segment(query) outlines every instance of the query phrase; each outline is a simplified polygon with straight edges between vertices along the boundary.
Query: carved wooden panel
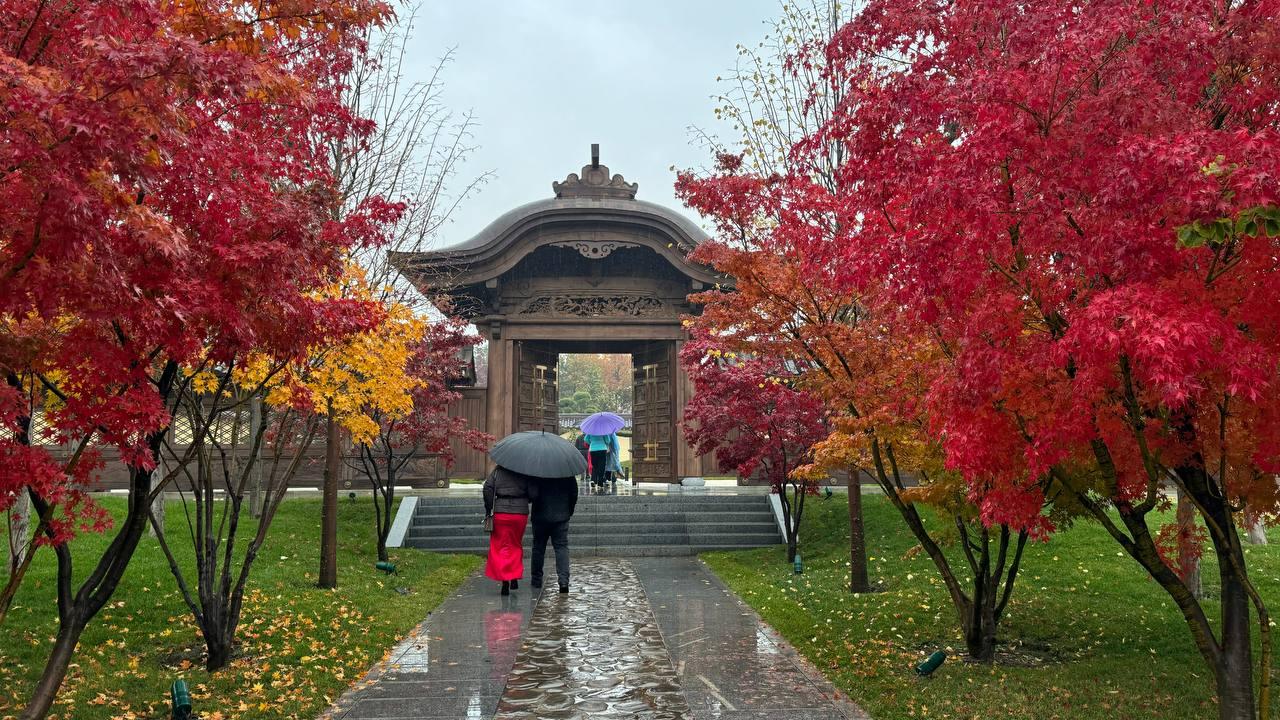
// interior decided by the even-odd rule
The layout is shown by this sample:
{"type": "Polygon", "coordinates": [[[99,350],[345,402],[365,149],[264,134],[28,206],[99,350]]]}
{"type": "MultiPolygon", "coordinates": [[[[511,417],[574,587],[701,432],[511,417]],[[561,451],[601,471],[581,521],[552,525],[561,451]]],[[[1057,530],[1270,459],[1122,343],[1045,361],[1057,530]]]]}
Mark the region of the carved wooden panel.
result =
{"type": "Polygon", "coordinates": [[[674,429],[673,394],[673,342],[648,342],[632,356],[633,368],[633,426],[634,430],[632,446],[633,476],[637,480],[655,482],[673,482],[675,478],[673,471],[674,429]]]}
{"type": "Polygon", "coordinates": [[[601,317],[648,317],[672,314],[660,298],[648,295],[626,294],[604,294],[564,293],[566,294],[542,295],[534,297],[518,312],[522,315],[554,315],[580,318],[601,317]]]}

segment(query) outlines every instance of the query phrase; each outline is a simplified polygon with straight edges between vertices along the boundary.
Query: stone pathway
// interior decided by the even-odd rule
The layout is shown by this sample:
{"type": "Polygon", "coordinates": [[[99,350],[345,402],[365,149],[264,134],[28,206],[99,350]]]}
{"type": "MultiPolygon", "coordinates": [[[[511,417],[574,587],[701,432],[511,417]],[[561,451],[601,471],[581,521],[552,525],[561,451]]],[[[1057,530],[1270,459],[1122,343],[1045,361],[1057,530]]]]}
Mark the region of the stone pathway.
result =
{"type": "Polygon", "coordinates": [[[662,632],[686,699],[695,720],[869,720],[869,716],[846,698],[696,558],[635,558],[631,562],[644,587],[662,632]]]}
{"type": "MultiPolygon", "coordinates": [[[[326,720],[406,720],[410,718],[461,718],[489,720],[617,720],[867,720],[867,716],[838,693],[695,558],[594,558],[574,561],[572,593],[557,594],[554,581],[542,595],[524,585],[507,599],[498,595],[495,582],[474,576],[367,677],[322,717],[326,720]]],[[[546,576],[555,578],[552,563],[546,576]]]]}
{"type": "Polygon", "coordinates": [[[535,611],[498,708],[497,720],[619,719],[676,720],[689,717],[689,707],[682,694],[658,625],[645,597],[643,588],[627,559],[594,559],[578,561],[575,571],[574,594],[563,595],[553,591],[544,595],[535,611]]]}

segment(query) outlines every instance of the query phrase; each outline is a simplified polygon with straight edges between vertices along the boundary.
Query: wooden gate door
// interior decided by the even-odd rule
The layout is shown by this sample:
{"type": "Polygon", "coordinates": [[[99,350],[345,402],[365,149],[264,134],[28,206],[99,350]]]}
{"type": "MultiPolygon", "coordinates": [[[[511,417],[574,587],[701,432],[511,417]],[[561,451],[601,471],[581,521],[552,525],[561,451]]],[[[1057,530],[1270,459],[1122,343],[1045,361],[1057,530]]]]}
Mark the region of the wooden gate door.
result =
{"type": "Polygon", "coordinates": [[[675,482],[674,449],[673,357],[674,343],[666,340],[646,343],[632,355],[633,369],[633,411],[632,478],[637,481],[658,482],[675,482]]]}
{"type": "Polygon", "coordinates": [[[516,431],[539,430],[559,434],[557,368],[558,354],[544,343],[527,342],[518,342],[517,384],[516,431]]]}

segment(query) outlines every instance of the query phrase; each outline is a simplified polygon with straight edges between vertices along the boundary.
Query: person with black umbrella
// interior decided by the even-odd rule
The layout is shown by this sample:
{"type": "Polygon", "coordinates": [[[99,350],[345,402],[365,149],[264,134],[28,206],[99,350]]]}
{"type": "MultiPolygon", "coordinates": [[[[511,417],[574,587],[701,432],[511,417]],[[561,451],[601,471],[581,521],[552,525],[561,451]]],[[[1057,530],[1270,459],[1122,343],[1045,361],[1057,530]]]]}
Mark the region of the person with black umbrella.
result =
{"type": "Polygon", "coordinates": [[[534,589],[542,588],[546,547],[549,539],[554,550],[559,591],[566,594],[569,590],[570,566],[568,543],[568,524],[575,510],[579,494],[577,477],[569,476],[538,481],[537,493],[532,502],[532,514],[533,540],[531,562],[531,582],[534,589]]]}
{"type": "MultiPolygon", "coordinates": [[[[576,482],[572,478],[585,470],[585,462],[572,444],[557,435],[541,431],[526,431],[511,435],[501,440],[490,449],[490,456],[497,466],[486,480],[483,488],[487,524],[490,528],[490,546],[485,570],[487,576],[501,582],[504,596],[518,586],[518,580],[523,574],[523,535],[528,518],[530,501],[539,499],[542,483],[550,479],[569,479],[574,488],[574,500],[576,504],[576,482]]],[[[567,533],[559,544],[553,543],[557,549],[558,571],[563,573],[565,592],[568,578],[567,533]],[[560,562],[561,544],[565,553],[562,572],[560,562]]],[[[540,561],[545,551],[545,538],[535,559],[540,561]]],[[[541,562],[534,569],[534,578],[540,582],[541,562]]],[[[553,512],[547,517],[559,517],[560,512],[553,512]]],[[[535,524],[535,539],[538,532],[535,524]]]]}

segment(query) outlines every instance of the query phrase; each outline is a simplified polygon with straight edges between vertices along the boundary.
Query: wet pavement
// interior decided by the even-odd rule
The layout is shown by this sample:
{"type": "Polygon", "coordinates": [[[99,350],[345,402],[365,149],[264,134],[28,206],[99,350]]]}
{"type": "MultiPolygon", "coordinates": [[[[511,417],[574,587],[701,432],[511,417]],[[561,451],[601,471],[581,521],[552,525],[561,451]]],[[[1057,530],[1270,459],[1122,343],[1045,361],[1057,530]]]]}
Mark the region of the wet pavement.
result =
{"type": "Polygon", "coordinates": [[[580,561],[574,569],[574,593],[547,592],[534,613],[498,708],[497,720],[569,720],[642,718],[646,720],[678,720],[691,717],[660,631],[640,582],[627,559],[607,558],[580,561]]]}
{"type": "MultiPolygon", "coordinates": [[[[595,558],[574,561],[572,593],[561,595],[552,582],[543,594],[523,585],[506,599],[497,593],[497,584],[478,575],[468,581],[322,718],[326,720],[406,720],[410,718],[453,718],[509,720],[613,719],[668,720],[864,720],[868,716],[835,692],[826,680],[793,651],[695,557],[595,558]]],[[[547,564],[548,576],[554,578],[553,563],[547,564]]]]}
{"type": "Polygon", "coordinates": [[[695,720],[865,720],[869,717],[839,692],[696,558],[636,558],[629,561],[644,584],[645,591],[662,632],[685,697],[695,720]]]}

